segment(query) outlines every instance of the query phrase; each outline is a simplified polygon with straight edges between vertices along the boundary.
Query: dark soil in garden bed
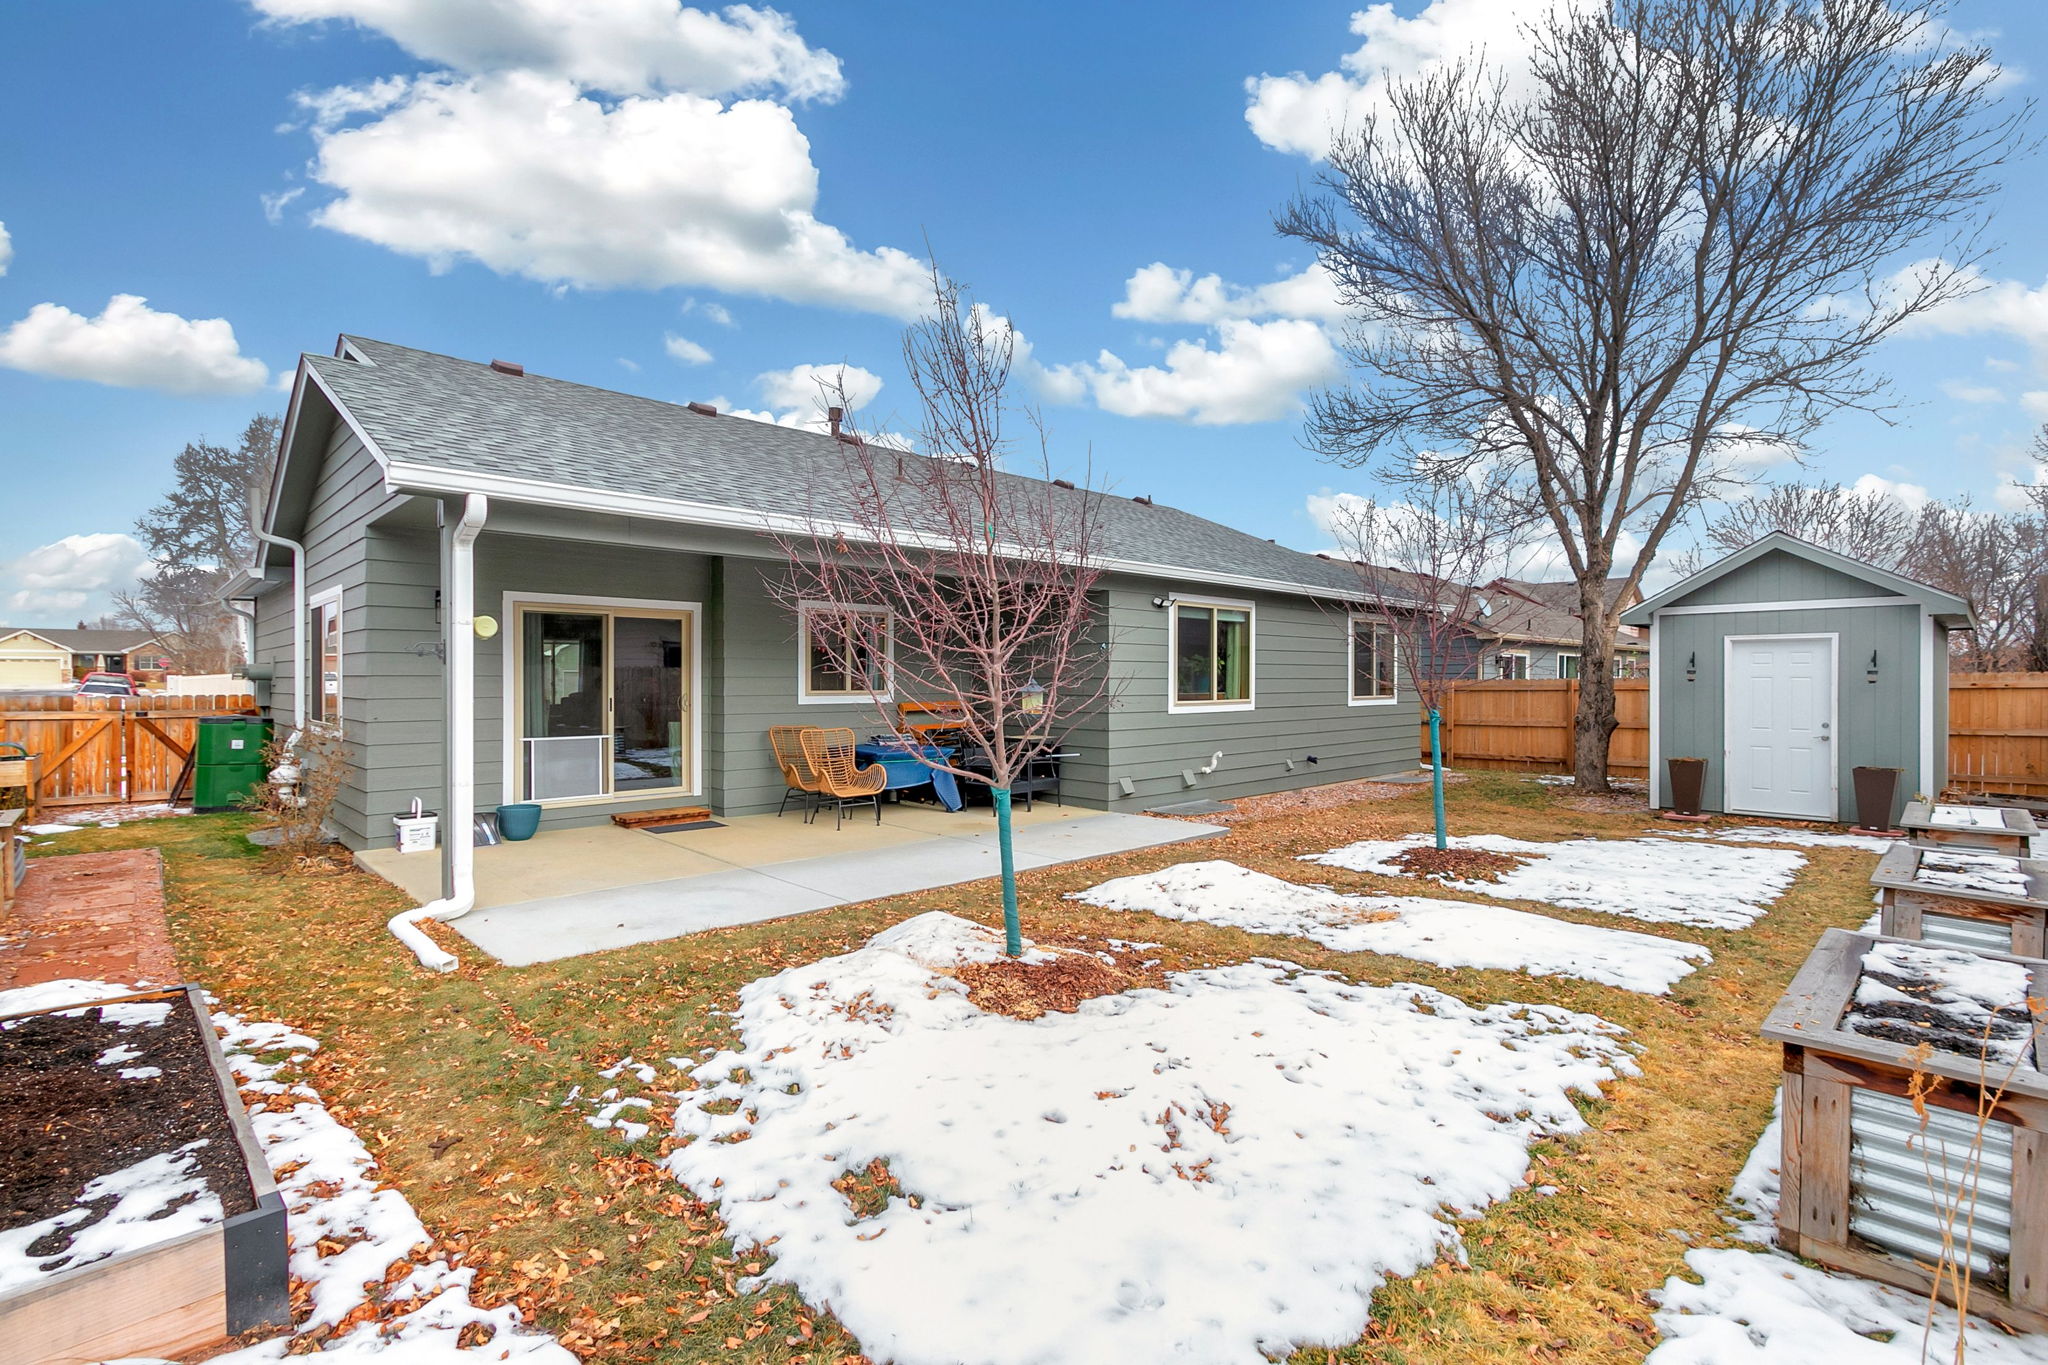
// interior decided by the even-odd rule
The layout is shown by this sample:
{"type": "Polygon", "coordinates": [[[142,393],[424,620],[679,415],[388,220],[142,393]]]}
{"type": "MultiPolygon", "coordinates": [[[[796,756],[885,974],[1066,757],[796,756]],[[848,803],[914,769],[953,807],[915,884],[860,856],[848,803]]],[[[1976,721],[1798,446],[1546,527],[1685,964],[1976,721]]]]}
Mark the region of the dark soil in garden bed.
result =
{"type": "MultiPolygon", "coordinates": [[[[38,1222],[77,1205],[87,1182],[204,1139],[191,1155],[229,1218],[255,1206],[235,1132],[222,1100],[198,1021],[179,993],[161,998],[171,1009],[162,1024],[120,1024],[123,1005],[89,1006],[0,1023],[0,1231],[38,1222]],[[127,1049],[118,1061],[101,1065],[100,1058],[113,1048],[127,1049]],[[152,1068],[160,1074],[123,1077],[123,1069],[145,1073],[152,1068]]],[[[57,1256],[90,1219],[43,1240],[61,1244],[31,1246],[29,1254],[57,1256]]],[[[109,1198],[95,1214],[102,1217],[114,1203],[109,1198]]]]}

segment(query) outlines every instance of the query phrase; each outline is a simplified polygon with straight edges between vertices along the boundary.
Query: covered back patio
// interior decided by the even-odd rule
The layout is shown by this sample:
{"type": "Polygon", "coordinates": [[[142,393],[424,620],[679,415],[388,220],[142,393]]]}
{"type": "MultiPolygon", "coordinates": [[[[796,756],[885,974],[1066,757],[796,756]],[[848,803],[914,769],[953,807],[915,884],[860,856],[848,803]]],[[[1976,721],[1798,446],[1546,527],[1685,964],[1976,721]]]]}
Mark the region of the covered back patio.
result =
{"type": "MultiPolygon", "coordinates": [[[[841,826],[759,814],[721,820],[716,826],[659,833],[608,825],[542,831],[535,839],[475,849],[476,909],[450,923],[463,936],[507,965],[527,965],[992,877],[999,871],[995,826],[985,807],[952,812],[923,804],[885,803],[878,824],[867,811],[856,812],[841,826]]],[[[1223,834],[1221,826],[1145,816],[1040,805],[1014,811],[1016,866],[1025,870],[1223,834]]],[[[356,853],[356,862],[425,904],[441,894],[441,858],[382,847],[356,853]]]]}

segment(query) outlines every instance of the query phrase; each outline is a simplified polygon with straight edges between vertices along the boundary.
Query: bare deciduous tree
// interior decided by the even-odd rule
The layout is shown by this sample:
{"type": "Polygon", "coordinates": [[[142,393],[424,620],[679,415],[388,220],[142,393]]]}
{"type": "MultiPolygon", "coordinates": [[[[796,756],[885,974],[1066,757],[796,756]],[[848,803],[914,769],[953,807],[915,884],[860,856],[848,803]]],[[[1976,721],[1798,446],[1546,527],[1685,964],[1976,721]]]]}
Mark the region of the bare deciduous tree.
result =
{"type": "MultiPolygon", "coordinates": [[[[876,607],[886,613],[894,634],[893,666],[861,667],[888,727],[899,724],[878,694],[961,703],[958,746],[945,758],[919,754],[928,765],[990,788],[998,827],[1006,936],[1011,955],[1022,953],[1011,842],[1010,788],[1032,762],[1110,698],[1107,645],[1095,600],[1100,492],[1003,472],[1017,452],[1005,425],[1014,412],[1005,395],[1014,356],[1014,333],[1004,320],[963,302],[957,287],[933,270],[934,307],[905,333],[903,359],[922,406],[918,455],[843,431],[837,460],[818,460],[804,531],[781,539],[789,570],[779,593],[793,612],[802,610],[813,636],[848,659],[880,660],[876,607]]],[[[1038,458],[1046,461],[1042,431],[1038,433],[1038,458]]]]}
{"type": "MultiPolygon", "coordinates": [[[[1340,503],[1331,524],[1340,548],[1357,568],[1365,619],[1354,622],[1353,669],[1372,668],[1371,685],[1408,683],[1430,722],[1433,802],[1437,848],[1448,847],[1440,727],[1442,707],[1454,683],[1477,675],[1487,584],[1507,572],[1514,556],[1528,544],[1533,518],[1497,468],[1473,478],[1453,477],[1410,483],[1406,500],[1389,506],[1367,499],[1340,503]],[[1379,647],[1383,634],[1392,648],[1391,659],[1379,647]]],[[[1362,679],[1352,678],[1354,697],[1362,679]]]]}
{"type": "Polygon", "coordinates": [[[1831,483],[1777,485],[1759,496],[1732,503],[1709,518],[1704,532],[1708,545],[1724,554],[1736,552],[1770,533],[1780,531],[1881,568],[1899,570],[1911,547],[1915,515],[1906,505],[1880,488],[1861,491],[1831,483]]]}
{"type": "Polygon", "coordinates": [[[1528,79],[1511,85],[1479,55],[1391,85],[1381,115],[1337,137],[1320,187],[1281,214],[1279,231],[1314,246],[1355,320],[1344,343],[1361,383],[1320,395],[1307,428],[1313,446],[1342,463],[1385,461],[1395,475],[1500,462],[1524,475],[1564,548],[1581,595],[1583,670],[1574,769],[1582,790],[1606,790],[1608,741],[1616,722],[1608,662],[1619,611],[1671,530],[1700,502],[1743,478],[1748,453],[1793,450],[1835,411],[1881,408],[1886,383],[1866,368],[1871,352],[1904,322],[1972,288],[1977,229],[2026,110],[1995,108],[1991,55],[1948,31],[1936,0],[1613,0],[1590,8],[1560,5],[1532,24],[1528,79]],[[1619,595],[1606,592],[1625,530],[1642,542],[1619,595]],[[1910,249],[1923,263],[1900,271],[1910,249]]]}

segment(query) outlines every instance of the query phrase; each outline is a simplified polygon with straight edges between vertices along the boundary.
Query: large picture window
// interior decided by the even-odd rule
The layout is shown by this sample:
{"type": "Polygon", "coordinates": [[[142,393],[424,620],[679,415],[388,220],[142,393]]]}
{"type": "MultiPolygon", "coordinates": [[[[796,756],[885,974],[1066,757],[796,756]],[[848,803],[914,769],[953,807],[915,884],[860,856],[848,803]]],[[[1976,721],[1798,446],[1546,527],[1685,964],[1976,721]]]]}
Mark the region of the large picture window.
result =
{"type": "Polygon", "coordinates": [[[1397,675],[1397,646],[1395,633],[1385,623],[1367,618],[1353,617],[1351,625],[1351,664],[1350,701],[1355,705],[1390,703],[1396,699],[1397,675]]]}
{"type": "Polygon", "coordinates": [[[854,702],[890,699],[892,688],[892,624],[888,611],[880,606],[804,603],[800,610],[800,701],[807,703],[854,702]]]}
{"type": "Polygon", "coordinates": [[[1207,603],[1177,599],[1173,604],[1174,706],[1194,708],[1250,707],[1253,700],[1253,645],[1254,613],[1250,604],[1207,603]]]}

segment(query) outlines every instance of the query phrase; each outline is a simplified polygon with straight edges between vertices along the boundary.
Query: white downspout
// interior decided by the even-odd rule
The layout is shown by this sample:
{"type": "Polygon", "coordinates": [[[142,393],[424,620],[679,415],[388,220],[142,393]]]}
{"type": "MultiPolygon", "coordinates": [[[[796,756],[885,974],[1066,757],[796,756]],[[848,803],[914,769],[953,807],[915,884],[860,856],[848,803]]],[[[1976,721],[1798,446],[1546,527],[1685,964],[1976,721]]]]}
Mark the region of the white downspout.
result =
{"type": "Polygon", "coordinates": [[[459,962],[440,948],[416,925],[421,919],[454,920],[474,908],[475,725],[474,546],[489,514],[486,496],[469,493],[450,537],[444,619],[447,692],[446,709],[448,780],[440,827],[442,860],[447,896],[391,918],[388,929],[430,969],[451,972],[459,962]]]}
{"type": "Polygon", "coordinates": [[[306,552],[302,543],[259,529],[253,532],[262,541],[284,547],[293,554],[294,606],[292,644],[294,735],[304,729],[306,716],[306,647],[307,615],[306,552]]]}

